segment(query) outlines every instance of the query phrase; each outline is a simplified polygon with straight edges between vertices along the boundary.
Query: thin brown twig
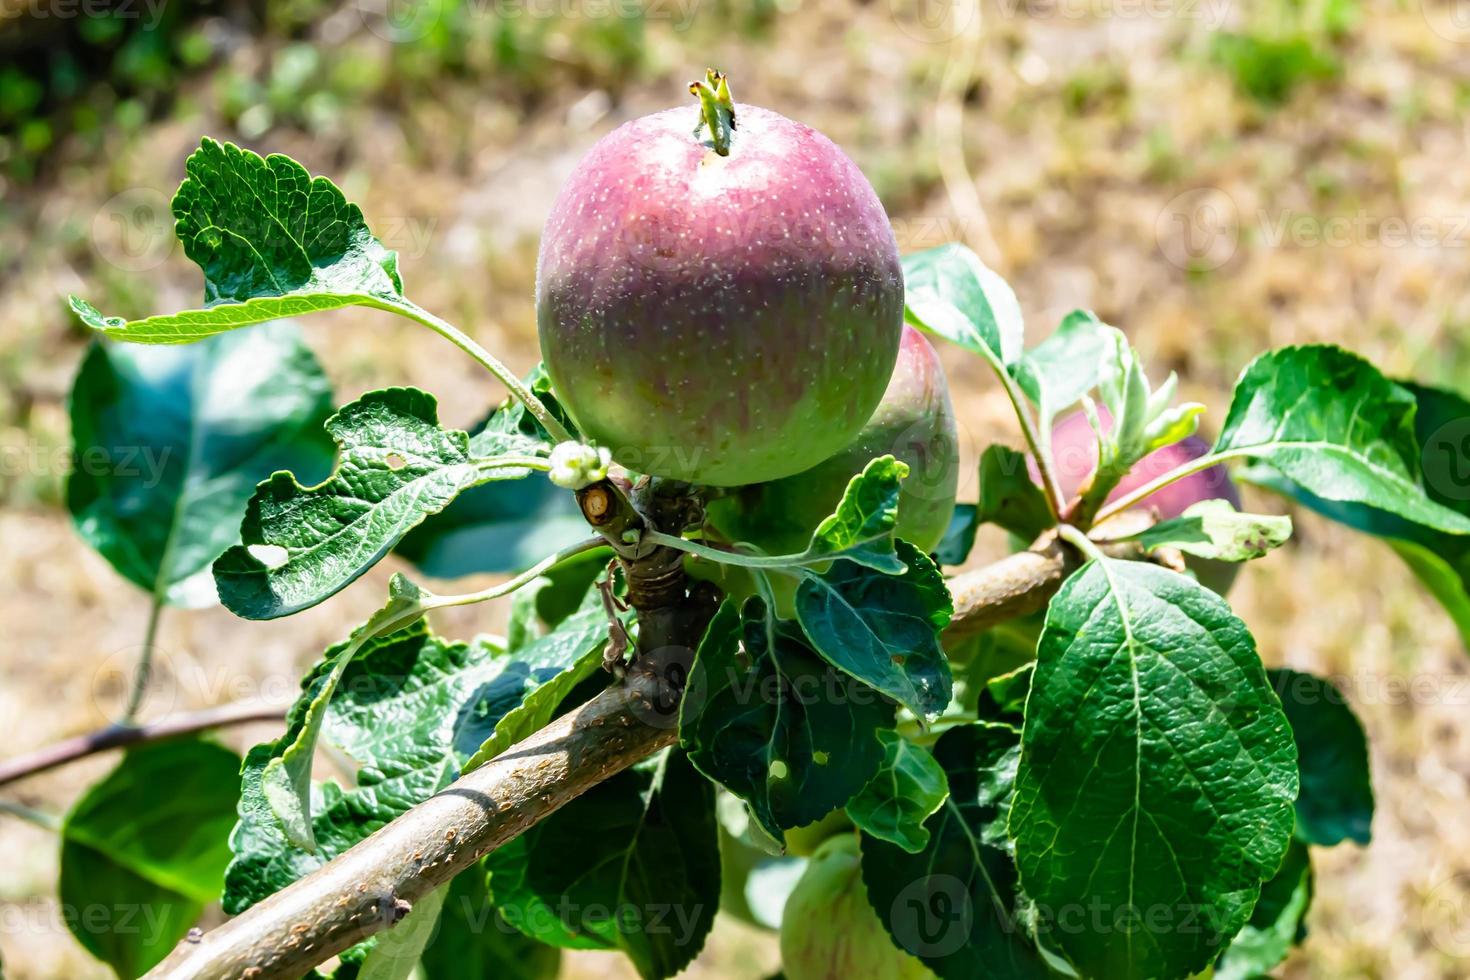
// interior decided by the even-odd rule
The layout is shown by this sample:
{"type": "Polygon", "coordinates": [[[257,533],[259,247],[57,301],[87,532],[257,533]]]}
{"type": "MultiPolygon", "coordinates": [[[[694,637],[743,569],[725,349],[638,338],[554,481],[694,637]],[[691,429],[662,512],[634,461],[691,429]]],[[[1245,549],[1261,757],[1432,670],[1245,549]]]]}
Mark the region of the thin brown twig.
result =
{"type": "Polygon", "coordinates": [[[0,786],[49,770],[94,754],[147,742],[154,742],[252,722],[281,721],[286,710],[283,706],[249,702],[237,702],[137,725],[118,724],[58,742],[26,755],[0,762],[0,786]]]}

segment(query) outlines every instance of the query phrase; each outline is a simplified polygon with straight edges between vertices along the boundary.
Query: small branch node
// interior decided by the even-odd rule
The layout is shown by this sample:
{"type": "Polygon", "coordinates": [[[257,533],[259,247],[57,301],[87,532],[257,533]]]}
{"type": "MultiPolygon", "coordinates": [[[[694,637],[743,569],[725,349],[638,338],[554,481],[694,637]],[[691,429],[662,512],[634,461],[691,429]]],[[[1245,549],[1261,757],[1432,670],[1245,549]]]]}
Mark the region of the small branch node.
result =
{"type": "Polygon", "coordinates": [[[616,510],[617,499],[613,488],[605,480],[590,485],[577,492],[577,500],[585,518],[591,526],[601,528],[611,522],[616,510]]]}

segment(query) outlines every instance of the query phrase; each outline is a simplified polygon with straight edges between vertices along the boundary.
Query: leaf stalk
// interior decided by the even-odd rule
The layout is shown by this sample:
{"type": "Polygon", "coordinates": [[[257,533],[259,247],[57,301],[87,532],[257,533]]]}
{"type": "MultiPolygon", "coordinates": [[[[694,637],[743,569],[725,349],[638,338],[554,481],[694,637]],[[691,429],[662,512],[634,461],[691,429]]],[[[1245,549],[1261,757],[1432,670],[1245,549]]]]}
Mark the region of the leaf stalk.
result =
{"type": "Polygon", "coordinates": [[[606,544],[605,538],[598,535],[561,549],[538,562],[523,572],[504,582],[476,592],[445,596],[430,594],[419,604],[423,612],[438,609],[472,604],[507,595],[520,589],[567,559],[606,544]]]}
{"type": "Polygon", "coordinates": [[[1100,509],[1091,524],[1100,524],[1136,506],[1148,497],[1171,484],[1233,458],[1239,458],[1250,454],[1250,448],[1209,453],[1167,472],[1100,509]]]}
{"type": "Polygon", "coordinates": [[[574,441],[574,437],[550,412],[535,394],[505,365],[460,329],[406,299],[393,301],[388,308],[428,327],[453,343],[497,378],[526,408],[551,437],[554,443],[574,441]]]}
{"type": "Polygon", "coordinates": [[[123,717],[123,725],[131,725],[135,722],[151,679],[152,665],[158,630],[164,605],[161,595],[155,594],[152,599],[142,642],[142,647],[138,663],[136,667],[123,717]]]}

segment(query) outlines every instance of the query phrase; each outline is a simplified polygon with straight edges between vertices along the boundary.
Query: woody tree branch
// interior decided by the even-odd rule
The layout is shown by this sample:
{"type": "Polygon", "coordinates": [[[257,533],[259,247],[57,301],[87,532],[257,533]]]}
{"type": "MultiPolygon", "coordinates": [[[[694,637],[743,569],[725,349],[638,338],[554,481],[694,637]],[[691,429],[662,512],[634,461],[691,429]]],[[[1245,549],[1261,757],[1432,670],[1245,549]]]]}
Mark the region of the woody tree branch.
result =
{"type": "MultiPolygon", "coordinates": [[[[638,655],[623,680],[465,776],[327,864],[195,941],[186,940],[147,976],[159,980],[292,977],[398,922],[421,898],[602,781],[677,741],[677,708],[689,659],[715,608],[717,594],[688,586],[678,555],[662,547],[631,557],[622,533],[649,521],[668,533],[679,533],[691,517],[678,493],[634,492],[636,508],[620,487],[594,487],[579,496],[592,525],[610,529],[628,579],[628,598],[639,611],[638,655]]],[[[960,637],[1043,606],[1076,561],[1074,553],[1053,539],[1043,539],[1035,548],[950,580],[957,610],[947,637],[960,637]]]]}

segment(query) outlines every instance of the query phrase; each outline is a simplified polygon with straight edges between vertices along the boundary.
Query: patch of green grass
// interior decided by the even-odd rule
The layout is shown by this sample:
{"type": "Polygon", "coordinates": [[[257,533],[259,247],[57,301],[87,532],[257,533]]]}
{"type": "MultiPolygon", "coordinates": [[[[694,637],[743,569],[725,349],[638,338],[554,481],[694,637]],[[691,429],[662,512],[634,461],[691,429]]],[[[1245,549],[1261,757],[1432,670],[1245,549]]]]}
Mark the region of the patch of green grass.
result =
{"type": "Polygon", "coordinates": [[[1285,103],[1295,89],[1304,83],[1335,79],[1340,75],[1341,65],[1335,54],[1303,35],[1275,38],[1253,34],[1223,33],[1216,36],[1212,48],[1212,58],[1232,75],[1238,88],[1258,102],[1273,106],[1285,103]]]}
{"type": "Polygon", "coordinates": [[[1176,182],[1186,174],[1189,168],[1189,162],[1179,153],[1172,134],[1166,126],[1154,126],[1149,129],[1145,138],[1146,174],[1150,179],[1163,183],[1176,182]]]}
{"type": "Polygon", "coordinates": [[[1264,0],[1250,9],[1249,26],[1242,30],[1214,35],[1210,51],[1212,60],[1232,75],[1239,90],[1264,106],[1277,106],[1287,102],[1295,90],[1305,84],[1335,80],[1341,75],[1343,64],[1338,52],[1339,44],[1349,39],[1359,20],[1359,0],[1264,0]]]}
{"type": "Polygon", "coordinates": [[[1121,66],[1110,63],[1097,63],[1083,68],[1071,76],[1063,83],[1061,93],[1062,104],[1069,115],[1080,116],[1118,106],[1125,102],[1129,94],[1128,80],[1121,66]]]}

